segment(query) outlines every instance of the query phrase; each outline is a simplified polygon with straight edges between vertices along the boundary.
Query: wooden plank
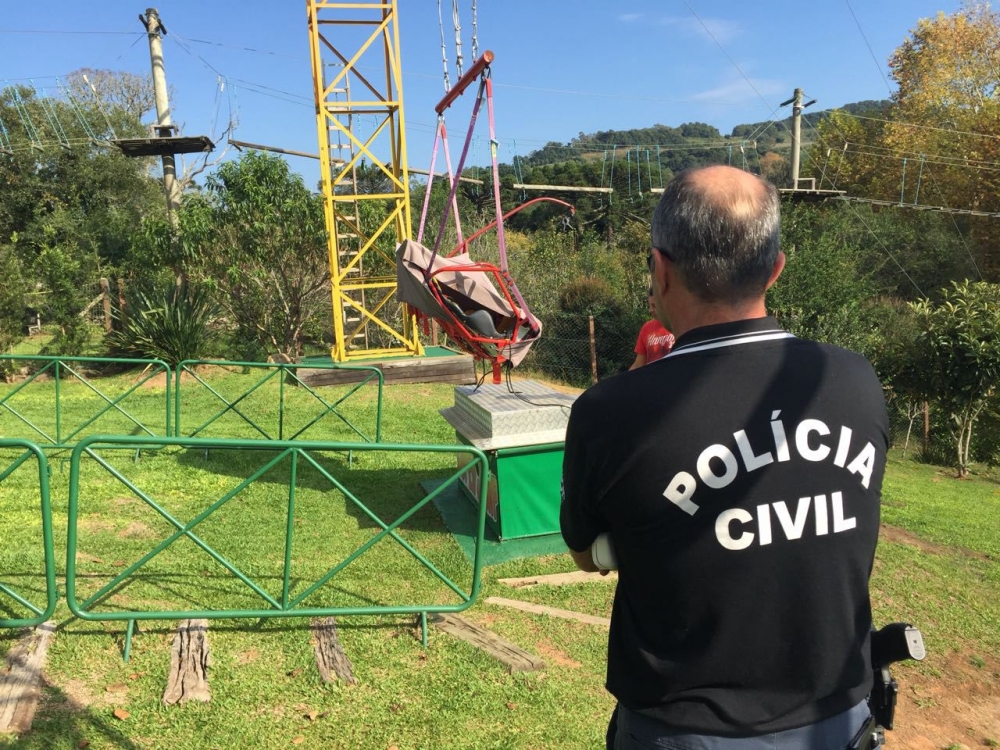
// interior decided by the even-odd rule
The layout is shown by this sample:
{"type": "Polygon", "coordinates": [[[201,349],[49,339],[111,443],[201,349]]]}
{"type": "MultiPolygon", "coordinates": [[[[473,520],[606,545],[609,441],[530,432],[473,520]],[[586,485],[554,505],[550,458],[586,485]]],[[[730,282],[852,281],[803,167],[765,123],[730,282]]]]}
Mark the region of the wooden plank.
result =
{"type": "Polygon", "coordinates": [[[610,619],[562,609],[499,597],[487,597],[485,603],[506,607],[535,614],[540,614],[579,622],[607,628],[610,628],[610,619]]]}
{"type": "Polygon", "coordinates": [[[329,683],[341,680],[350,685],[354,685],[358,682],[353,673],[353,664],[342,648],[338,636],[334,617],[317,618],[312,623],[314,654],[320,675],[325,683],[329,683]]]}
{"type": "Polygon", "coordinates": [[[441,630],[482,650],[499,660],[504,664],[508,673],[534,671],[543,669],[545,665],[543,660],[495,634],[487,629],[453,614],[431,615],[430,622],[441,630]]]}
{"type": "MultiPolygon", "coordinates": [[[[482,185],[484,184],[483,180],[471,178],[468,178],[463,176],[458,178],[460,182],[471,183],[471,184],[482,185]]],[[[408,167],[408,172],[411,174],[417,174],[430,177],[430,172],[426,170],[418,169],[412,167],[408,167]]],[[[446,173],[435,172],[435,177],[442,178],[447,177],[446,173]]]]}
{"type": "Polygon", "coordinates": [[[540,585],[568,585],[587,582],[615,582],[619,579],[617,571],[613,571],[604,576],[596,572],[574,571],[575,572],[541,575],[517,578],[504,578],[498,579],[500,583],[517,588],[525,588],[540,585]]]}
{"type": "MultiPolygon", "coordinates": [[[[386,383],[414,383],[427,382],[472,383],[476,381],[476,372],[474,360],[468,354],[443,357],[372,361],[363,363],[381,369],[386,383]]],[[[365,371],[303,368],[297,371],[297,375],[307,386],[338,385],[360,381],[371,374],[365,371]]]]}
{"type": "Polygon", "coordinates": [[[528,184],[517,183],[513,184],[513,189],[532,190],[539,190],[565,192],[579,192],[602,193],[608,194],[613,193],[613,188],[609,187],[567,186],[540,184],[528,184]]]}
{"type": "Polygon", "coordinates": [[[18,641],[6,655],[6,664],[0,674],[0,733],[22,734],[29,731],[40,699],[46,654],[55,632],[55,624],[47,621],[31,631],[18,641]]]}
{"type": "Polygon", "coordinates": [[[207,676],[207,671],[210,660],[210,651],[207,633],[209,622],[205,619],[183,620],[178,626],[173,642],[171,654],[171,666],[167,684],[162,700],[167,706],[192,700],[207,702],[211,700],[207,676]]]}

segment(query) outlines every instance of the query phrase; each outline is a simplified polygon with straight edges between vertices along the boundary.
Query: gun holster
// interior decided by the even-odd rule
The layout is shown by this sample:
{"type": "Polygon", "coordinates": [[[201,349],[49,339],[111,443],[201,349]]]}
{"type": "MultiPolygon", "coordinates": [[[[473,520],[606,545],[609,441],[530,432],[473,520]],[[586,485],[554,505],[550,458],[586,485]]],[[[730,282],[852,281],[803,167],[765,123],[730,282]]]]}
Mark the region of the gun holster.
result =
{"type": "Polygon", "coordinates": [[[882,746],[884,738],[884,734],[879,731],[878,723],[873,715],[869,717],[849,743],[846,750],[873,750],[882,746]]]}

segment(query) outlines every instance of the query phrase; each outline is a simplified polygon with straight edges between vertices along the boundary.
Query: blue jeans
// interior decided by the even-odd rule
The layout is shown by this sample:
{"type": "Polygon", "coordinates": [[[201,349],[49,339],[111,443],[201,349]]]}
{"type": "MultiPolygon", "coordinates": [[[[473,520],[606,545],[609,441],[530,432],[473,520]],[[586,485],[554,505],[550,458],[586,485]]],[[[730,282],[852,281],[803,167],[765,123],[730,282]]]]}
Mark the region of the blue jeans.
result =
{"type": "Polygon", "coordinates": [[[615,709],[608,732],[608,750],[845,750],[848,744],[870,715],[866,700],[850,710],[808,726],[772,734],[746,738],[734,738],[684,733],[652,719],[636,713],[620,705],[615,709]]]}

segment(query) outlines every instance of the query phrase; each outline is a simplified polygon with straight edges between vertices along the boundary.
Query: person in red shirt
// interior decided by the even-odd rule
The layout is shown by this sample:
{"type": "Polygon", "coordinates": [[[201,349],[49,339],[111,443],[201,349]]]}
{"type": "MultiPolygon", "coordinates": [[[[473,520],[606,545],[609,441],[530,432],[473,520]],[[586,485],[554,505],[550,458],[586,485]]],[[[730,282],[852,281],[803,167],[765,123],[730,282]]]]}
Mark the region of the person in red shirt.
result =
{"type": "Polygon", "coordinates": [[[641,329],[634,349],[636,357],[629,370],[633,370],[660,359],[670,352],[674,344],[675,338],[673,334],[664,327],[656,317],[652,287],[648,293],[649,311],[652,319],[645,323],[641,329]]]}

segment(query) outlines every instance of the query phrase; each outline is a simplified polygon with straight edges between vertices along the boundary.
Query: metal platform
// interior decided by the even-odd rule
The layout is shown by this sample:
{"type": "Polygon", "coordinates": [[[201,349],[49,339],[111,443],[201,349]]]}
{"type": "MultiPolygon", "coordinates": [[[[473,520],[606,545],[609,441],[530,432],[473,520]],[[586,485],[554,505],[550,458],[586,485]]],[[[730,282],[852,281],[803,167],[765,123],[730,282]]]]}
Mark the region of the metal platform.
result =
{"type": "Polygon", "coordinates": [[[126,156],[133,157],[158,156],[181,153],[188,153],[211,152],[214,148],[214,144],[208,136],[171,136],[169,137],[157,137],[118,139],[112,141],[126,156]]]}
{"type": "Polygon", "coordinates": [[[530,380],[513,381],[514,393],[510,392],[506,384],[456,387],[454,406],[440,410],[441,414],[455,430],[477,448],[490,450],[563,441],[571,407],[577,396],[558,392],[547,386],[530,380]]]}

